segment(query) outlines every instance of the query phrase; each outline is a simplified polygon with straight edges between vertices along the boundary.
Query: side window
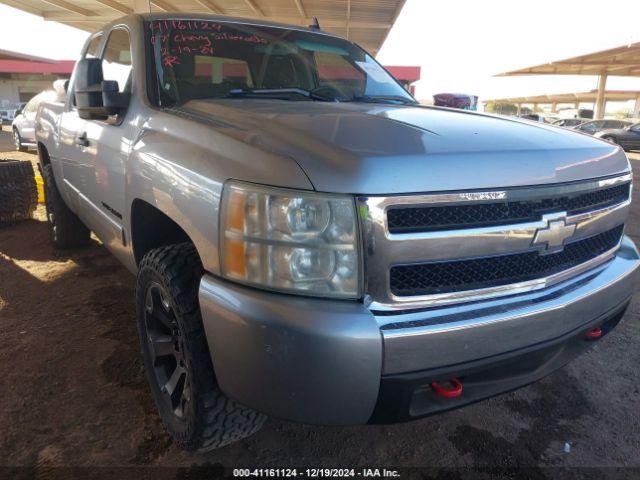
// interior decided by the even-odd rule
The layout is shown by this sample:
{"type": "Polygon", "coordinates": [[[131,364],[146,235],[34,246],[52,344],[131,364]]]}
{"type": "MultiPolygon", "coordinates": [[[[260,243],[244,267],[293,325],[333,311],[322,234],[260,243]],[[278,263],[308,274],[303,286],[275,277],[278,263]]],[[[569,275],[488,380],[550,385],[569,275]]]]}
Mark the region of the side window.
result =
{"type": "Polygon", "coordinates": [[[120,92],[130,89],[129,78],[132,70],[131,61],[131,54],[130,39],[128,31],[122,28],[115,28],[109,35],[104,51],[102,59],[103,79],[117,81],[120,92]]]}
{"type": "MultiPolygon", "coordinates": [[[[100,53],[100,48],[102,37],[102,33],[98,33],[90,40],[85,51],[83,58],[98,58],[100,53]]],[[[70,95],[72,108],[75,108],[76,104],[74,90],[71,86],[68,90],[72,94],[70,95]]]]}
{"type": "Polygon", "coordinates": [[[98,34],[90,40],[90,41],[85,52],[84,58],[98,58],[100,53],[99,49],[101,44],[102,36],[101,34],[98,34]]]}

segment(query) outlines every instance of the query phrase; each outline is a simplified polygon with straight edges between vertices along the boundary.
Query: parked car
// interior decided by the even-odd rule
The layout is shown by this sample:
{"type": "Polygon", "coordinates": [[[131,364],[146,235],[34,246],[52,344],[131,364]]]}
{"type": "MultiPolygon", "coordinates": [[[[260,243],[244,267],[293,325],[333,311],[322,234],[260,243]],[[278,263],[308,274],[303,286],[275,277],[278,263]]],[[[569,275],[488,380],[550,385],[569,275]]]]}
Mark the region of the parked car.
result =
{"type": "Polygon", "coordinates": [[[581,125],[581,124],[589,121],[589,119],[581,118],[562,118],[557,120],[552,123],[553,125],[562,127],[569,128],[575,127],[581,125]]]}
{"type": "Polygon", "coordinates": [[[554,115],[549,115],[541,113],[533,113],[531,114],[523,114],[518,117],[522,119],[545,123],[552,123],[558,120],[558,117],[554,115]]]}
{"type": "Polygon", "coordinates": [[[35,124],[53,245],[60,248],[88,245],[91,230],[136,277],[135,304],[145,372],[162,420],[174,439],[187,449],[201,451],[232,443],[258,430],[267,415],[312,424],[338,425],[394,422],[414,419],[468,404],[536,381],[567,363],[616,328],[638,286],[640,255],[624,230],[629,211],[632,174],[624,151],[600,139],[508,118],[419,105],[370,55],[348,40],[316,29],[215,16],[156,13],[126,16],[98,30],[85,44],[66,103],[41,103],[35,124]]]}
{"type": "Polygon", "coordinates": [[[36,148],[35,133],[35,125],[37,109],[42,102],[47,101],[54,101],[56,98],[56,92],[52,90],[48,90],[37,94],[22,107],[16,111],[16,115],[11,124],[15,149],[19,151],[25,151],[36,148]]]}
{"type": "Polygon", "coordinates": [[[594,120],[583,123],[573,128],[585,134],[593,135],[598,132],[603,130],[614,129],[618,129],[626,127],[631,125],[631,122],[623,120],[607,119],[602,120],[594,120]]]}
{"type": "Polygon", "coordinates": [[[581,109],[573,108],[567,108],[561,109],[558,112],[559,117],[564,119],[567,118],[581,118],[585,119],[585,121],[593,119],[594,113],[593,109],[587,109],[579,108],[581,109]]]}
{"type": "Polygon", "coordinates": [[[11,124],[12,121],[15,115],[16,110],[14,109],[4,109],[0,110],[0,125],[11,124]]]}
{"type": "Polygon", "coordinates": [[[640,150],[640,122],[620,129],[608,130],[604,130],[596,133],[595,136],[604,140],[606,140],[619,145],[625,150],[640,150]]]}
{"type": "Polygon", "coordinates": [[[477,110],[478,100],[478,96],[466,94],[442,93],[433,95],[434,105],[467,110],[477,110]]]}

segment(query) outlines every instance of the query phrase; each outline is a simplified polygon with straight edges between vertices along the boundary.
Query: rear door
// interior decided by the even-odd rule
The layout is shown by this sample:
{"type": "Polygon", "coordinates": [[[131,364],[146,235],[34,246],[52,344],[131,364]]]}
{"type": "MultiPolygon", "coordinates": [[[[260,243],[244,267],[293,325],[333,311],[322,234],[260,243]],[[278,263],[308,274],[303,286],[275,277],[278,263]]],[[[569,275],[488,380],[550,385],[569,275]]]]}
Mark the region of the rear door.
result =
{"type": "Polygon", "coordinates": [[[624,128],[625,124],[622,122],[618,120],[606,120],[604,123],[603,129],[617,129],[624,128]]]}

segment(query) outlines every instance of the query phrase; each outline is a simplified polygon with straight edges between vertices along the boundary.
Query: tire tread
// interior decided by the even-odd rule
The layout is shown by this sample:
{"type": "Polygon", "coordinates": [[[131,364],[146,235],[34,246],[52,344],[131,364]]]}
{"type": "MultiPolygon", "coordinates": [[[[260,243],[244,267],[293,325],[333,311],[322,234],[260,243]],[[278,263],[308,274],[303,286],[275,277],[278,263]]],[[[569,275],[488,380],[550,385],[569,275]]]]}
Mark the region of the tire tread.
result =
{"type": "Polygon", "coordinates": [[[35,180],[33,167],[30,161],[7,160],[0,160],[0,224],[8,224],[32,218],[34,212],[37,206],[37,188],[35,180]]]}
{"type": "Polygon", "coordinates": [[[223,394],[215,382],[215,376],[200,312],[198,296],[199,283],[204,271],[195,247],[190,243],[183,243],[158,248],[146,254],[140,264],[136,291],[138,308],[144,305],[143,292],[145,291],[140,272],[151,269],[161,276],[179,316],[187,338],[190,361],[191,385],[194,392],[195,414],[194,427],[181,435],[171,430],[170,424],[163,419],[165,425],[176,441],[189,451],[203,452],[224,446],[249,436],[259,430],[266,419],[264,415],[241,405],[223,394]]]}

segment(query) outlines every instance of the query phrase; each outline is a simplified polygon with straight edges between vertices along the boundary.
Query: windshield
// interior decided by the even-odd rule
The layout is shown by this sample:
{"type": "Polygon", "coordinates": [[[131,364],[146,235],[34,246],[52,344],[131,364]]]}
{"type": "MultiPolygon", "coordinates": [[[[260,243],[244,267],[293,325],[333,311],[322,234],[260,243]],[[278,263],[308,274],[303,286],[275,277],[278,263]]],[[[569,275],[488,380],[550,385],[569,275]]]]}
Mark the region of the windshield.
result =
{"type": "Polygon", "coordinates": [[[157,75],[158,103],[163,106],[179,105],[193,99],[250,97],[261,97],[291,100],[374,101],[411,103],[416,102],[371,56],[350,42],[327,35],[281,28],[204,20],[175,20],[150,20],[146,28],[151,56],[157,75]]]}

